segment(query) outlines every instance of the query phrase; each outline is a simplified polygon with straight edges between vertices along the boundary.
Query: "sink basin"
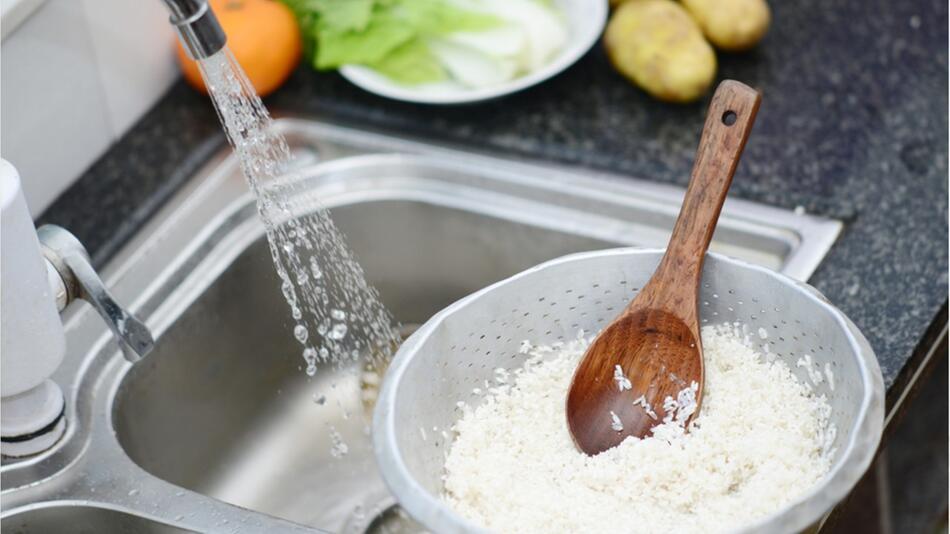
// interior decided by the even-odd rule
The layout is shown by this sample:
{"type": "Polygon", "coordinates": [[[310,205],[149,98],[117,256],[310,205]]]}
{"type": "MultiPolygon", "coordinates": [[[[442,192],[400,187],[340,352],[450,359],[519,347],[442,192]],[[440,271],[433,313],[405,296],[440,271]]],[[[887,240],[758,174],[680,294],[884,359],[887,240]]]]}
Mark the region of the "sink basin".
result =
{"type": "MultiPolygon", "coordinates": [[[[103,278],[152,328],[157,345],[150,357],[133,366],[126,364],[100,323],[80,308],[66,322],[70,354],[56,378],[73,397],[68,401],[71,426],[62,445],[36,461],[3,466],[4,526],[18,517],[17,507],[66,495],[96,503],[123,505],[123,513],[94,508],[81,512],[114,521],[112,514],[150,514],[187,530],[219,530],[223,518],[264,531],[366,532],[405,522],[376,472],[368,434],[374,383],[358,365],[322,367],[308,378],[255,209],[234,159],[223,154],[209,163],[108,266],[103,278]],[[52,480],[28,489],[16,489],[42,477],[52,480]]],[[[285,119],[279,122],[302,165],[297,179],[304,192],[293,203],[298,213],[328,207],[366,273],[397,320],[409,329],[464,295],[535,264],[567,253],[616,246],[658,246],[666,242],[678,211],[682,190],[636,180],[468,153],[312,122],[285,119]]],[[[807,279],[840,232],[841,223],[736,200],[727,201],[712,248],[807,279]]],[[[47,518],[23,515],[34,529],[47,518]]]]}

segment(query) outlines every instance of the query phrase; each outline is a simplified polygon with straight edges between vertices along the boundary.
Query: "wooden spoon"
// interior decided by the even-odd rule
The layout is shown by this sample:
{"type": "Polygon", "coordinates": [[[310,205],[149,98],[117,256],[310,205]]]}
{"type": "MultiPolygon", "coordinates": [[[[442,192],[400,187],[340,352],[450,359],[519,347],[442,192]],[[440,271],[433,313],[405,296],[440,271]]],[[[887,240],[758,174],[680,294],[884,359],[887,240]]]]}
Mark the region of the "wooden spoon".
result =
{"type": "Polygon", "coordinates": [[[630,304],[592,343],[576,370],[567,398],[567,417],[569,429],[578,448],[589,455],[597,454],[619,444],[628,436],[643,437],[669,415],[687,425],[699,411],[703,389],[703,358],[698,317],[697,300],[704,258],[740,157],[756,116],[761,98],[758,92],[737,81],[726,80],[719,85],[711,101],[688,188],[666,252],[652,277],[630,304]],[[695,396],[694,412],[685,407],[678,412],[666,398],[676,400],[681,393],[689,398],[692,385],[695,396]]]}

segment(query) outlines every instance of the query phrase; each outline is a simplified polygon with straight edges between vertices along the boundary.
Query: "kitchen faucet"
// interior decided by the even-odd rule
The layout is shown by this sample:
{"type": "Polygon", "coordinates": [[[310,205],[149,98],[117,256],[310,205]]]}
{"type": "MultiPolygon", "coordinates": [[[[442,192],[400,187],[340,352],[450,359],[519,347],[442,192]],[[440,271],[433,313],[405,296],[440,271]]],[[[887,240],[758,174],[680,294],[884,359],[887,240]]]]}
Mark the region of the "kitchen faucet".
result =
{"type": "MultiPolygon", "coordinates": [[[[126,359],[134,364],[152,350],[154,343],[150,330],[114,300],[92,266],[87,252],[79,240],[65,229],[52,225],[35,228],[24,198],[18,172],[9,162],[0,159],[0,199],[2,203],[2,262],[0,266],[0,307],[2,330],[0,353],[2,372],[0,379],[0,453],[6,459],[33,456],[54,446],[66,431],[65,398],[59,385],[49,378],[59,366],[66,352],[64,328],[59,316],[73,300],[82,299],[90,303],[113,332],[126,359]]],[[[163,0],[170,12],[170,21],[189,55],[197,60],[209,57],[225,47],[226,36],[206,0],[163,0]]]]}

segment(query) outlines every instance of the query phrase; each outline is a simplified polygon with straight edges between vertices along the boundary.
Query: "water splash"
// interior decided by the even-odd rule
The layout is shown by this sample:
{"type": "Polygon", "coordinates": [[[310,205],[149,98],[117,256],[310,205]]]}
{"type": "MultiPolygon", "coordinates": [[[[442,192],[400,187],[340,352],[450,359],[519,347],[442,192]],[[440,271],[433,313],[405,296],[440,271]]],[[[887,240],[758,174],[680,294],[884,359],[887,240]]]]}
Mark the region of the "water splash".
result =
{"type": "Polygon", "coordinates": [[[240,160],[245,177],[257,200],[258,211],[264,224],[272,258],[281,282],[280,288],[295,321],[294,336],[301,343],[307,374],[312,376],[316,373],[318,361],[341,364],[365,354],[387,359],[399,336],[393,327],[392,317],[382,304],[375,289],[366,282],[363,271],[324,207],[314,205],[313,198],[307,198],[297,175],[285,172],[292,157],[286,141],[273,127],[273,121],[230,51],[226,47],[214,55],[199,62],[199,66],[229,141],[240,160]]]}

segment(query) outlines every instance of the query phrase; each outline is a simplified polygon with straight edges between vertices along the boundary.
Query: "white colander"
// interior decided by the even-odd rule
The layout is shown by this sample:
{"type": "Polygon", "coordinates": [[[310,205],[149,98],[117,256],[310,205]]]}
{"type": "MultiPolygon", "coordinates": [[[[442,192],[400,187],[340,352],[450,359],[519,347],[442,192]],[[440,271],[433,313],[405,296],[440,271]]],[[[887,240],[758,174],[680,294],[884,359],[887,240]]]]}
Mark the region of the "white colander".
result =
{"type": "MultiPolygon", "coordinates": [[[[435,533],[484,532],[482,528],[459,516],[441,500],[444,462],[452,437],[448,431],[459,417],[458,400],[475,407],[482,398],[472,392],[494,378],[496,368],[517,369],[529,355],[518,352],[523,339],[542,345],[575,338],[579,329],[592,333],[599,331],[620,312],[654,273],[663,250],[616,249],[565,256],[535,267],[472,294],[436,314],[402,345],[389,369],[378,399],[373,425],[374,448],[382,475],[393,494],[408,513],[435,533]]],[[[833,465],[830,472],[806,494],[788,506],[754,524],[744,526],[740,532],[798,532],[815,523],[852,489],[872,460],[882,433],[884,388],[879,366],[871,347],[857,327],[814,288],[765,268],[716,254],[709,254],[705,262],[699,300],[701,324],[741,322],[757,334],[763,328],[772,353],[785,361],[802,382],[811,383],[807,369],[796,364],[801,357],[810,353],[814,369],[823,372],[827,363],[834,374],[834,388],[827,379],[814,387],[817,394],[825,394],[832,409],[831,420],[837,427],[833,465]]]]}

